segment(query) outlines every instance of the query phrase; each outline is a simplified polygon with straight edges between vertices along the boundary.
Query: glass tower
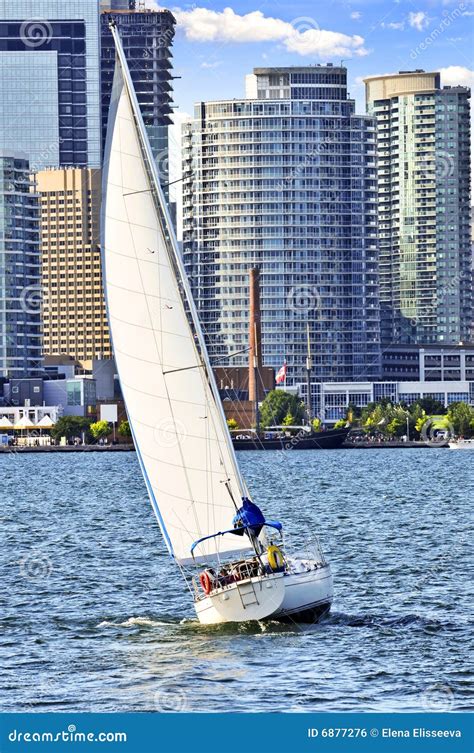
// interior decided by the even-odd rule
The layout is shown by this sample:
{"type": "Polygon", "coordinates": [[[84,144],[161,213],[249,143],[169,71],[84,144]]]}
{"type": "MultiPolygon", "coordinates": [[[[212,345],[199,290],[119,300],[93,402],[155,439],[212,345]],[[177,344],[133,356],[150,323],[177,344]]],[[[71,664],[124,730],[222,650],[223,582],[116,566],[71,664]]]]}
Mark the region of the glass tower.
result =
{"type": "Polygon", "coordinates": [[[38,197],[31,191],[29,165],[28,161],[19,155],[9,154],[0,151],[0,378],[31,376],[40,371],[41,347],[41,309],[43,305],[40,270],[39,244],[38,197]]]}
{"type": "Polygon", "coordinates": [[[380,370],[380,353],[376,217],[375,129],[373,117],[355,115],[354,101],[348,98],[345,67],[322,66],[256,69],[247,79],[247,99],[197,103],[194,120],[183,128],[183,254],[214,362],[246,365],[248,353],[233,354],[248,347],[249,269],[257,265],[261,274],[262,350],[264,364],[278,369],[286,359],[288,386],[304,380],[308,329],[313,361],[314,380],[354,380],[378,378],[380,370]]]}
{"type": "Polygon", "coordinates": [[[367,110],[377,118],[379,252],[380,256],[380,292],[383,342],[407,344],[453,343],[469,340],[473,321],[472,266],[470,235],[470,127],[469,108],[470,90],[462,87],[440,87],[440,74],[418,70],[366,79],[367,110]]]}
{"type": "Polygon", "coordinates": [[[176,21],[169,10],[152,11],[144,8],[136,9],[136,3],[131,0],[101,0],[101,31],[102,141],[104,146],[115,62],[115,49],[112,36],[109,29],[109,22],[113,17],[119,30],[134,86],[162,183],[167,194],[166,185],[169,181],[168,144],[168,127],[171,123],[172,103],[172,56],[171,49],[176,21]]]}
{"type": "Polygon", "coordinates": [[[31,170],[62,166],[81,166],[100,167],[101,154],[100,131],[100,106],[99,25],[98,0],[5,0],[1,3],[0,20],[0,98],[3,105],[0,116],[0,142],[5,150],[19,150],[29,157],[31,170]]]}

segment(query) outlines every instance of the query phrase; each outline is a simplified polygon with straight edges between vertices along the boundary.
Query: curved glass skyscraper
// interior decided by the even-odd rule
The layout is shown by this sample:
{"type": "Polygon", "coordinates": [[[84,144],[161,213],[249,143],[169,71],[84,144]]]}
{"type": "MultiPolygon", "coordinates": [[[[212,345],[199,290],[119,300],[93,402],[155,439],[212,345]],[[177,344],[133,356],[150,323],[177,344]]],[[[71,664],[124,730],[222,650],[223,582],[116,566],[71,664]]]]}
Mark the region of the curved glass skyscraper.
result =
{"type": "Polygon", "coordinates": [[[308,323],[313,357],[314,380],[352,380],[378,378],[380,366],[380,350],[376,221],[375,123],[371,117],[354,115],[354,102],[347,97],[346,68],[327,66],[255,69],[247,81],[247,99],[197,103],[194,120],[185,127],[183,139],[184,168],[183,245],[184,257],[214,362],[246,364],[247,354],[232,355],[248,346],[248,271],[253,265],[261,269],[262,348],[264,364],[277,367],[287,360],[287,385],[302,381],[306,360],[308,323]]]}

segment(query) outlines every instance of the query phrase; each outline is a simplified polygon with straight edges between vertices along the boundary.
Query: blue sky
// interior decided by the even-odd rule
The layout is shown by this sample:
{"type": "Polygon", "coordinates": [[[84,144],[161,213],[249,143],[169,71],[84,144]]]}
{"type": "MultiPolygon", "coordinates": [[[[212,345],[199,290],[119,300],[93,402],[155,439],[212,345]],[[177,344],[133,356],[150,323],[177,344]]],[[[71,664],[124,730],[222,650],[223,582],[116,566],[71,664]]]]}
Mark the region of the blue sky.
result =
{"type": "Polygon", "coordinates": [[[357,99],[359,111],[364,108],[364,89],[361,80],[364,76],[416,68],[444,70],[444,83],[470,84],[473,76],[472,32],[474,19],[474,4],[468,0],[461,2],[446,0],[402,0],[388,3],[377,0],[340,0],[318,3],[306,1],[287,3],[271,0],[260,2],[241,0],[230,3],[207,1],[168,7],[176,14],[178,22],[174,51],[175,74],[183,77],[175,82],[175,100],[181,111],[192,112],[193,102],[199,99],[215,99],[241,96],[244,91],[244,77],[255,66],[301,65],[328,62],[339,63],[342,59],[347,67],[350,94],[357,99]]]}
{"type": "Polygon", "coordinates": [[[474,85],[473,56],[474,0],[397,0],[389,2],[378,0],[330,0],[318,3],[305,0],[286,4],[278,0],[219,2],[206,0],[178,5],[163,5],[147,0],[148,7],[168,7],[175,14],[178,23],[174,47],[174,74],[181,77],[174,82],[175,98],[175,124],[170,133],[170,173],[172,180],[180,177],[180,124],[192,114],[194,101],[240,97],[244,95],[245,75],[258,66],[304,65],[331,62],[338,65],[342,59],[348,70],[348,86],[350,94],[355,99],[358,113],[365,111],[363,77],[418,68],[441,71],[443,85],[474,85]]]}

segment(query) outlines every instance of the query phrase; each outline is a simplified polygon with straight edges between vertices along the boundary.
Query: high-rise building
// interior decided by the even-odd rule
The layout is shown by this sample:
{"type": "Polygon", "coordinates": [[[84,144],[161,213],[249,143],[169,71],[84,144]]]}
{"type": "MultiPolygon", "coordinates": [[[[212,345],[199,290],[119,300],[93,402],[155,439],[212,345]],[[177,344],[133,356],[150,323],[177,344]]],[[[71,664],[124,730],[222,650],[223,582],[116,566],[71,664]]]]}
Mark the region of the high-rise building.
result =
{"type": "Polygon", "coordinates": [[[0,99],[2,103],[0,114],[0,143],[5,150],[21,150],[29,159],[33,171],[52,166],[87,166],[99,168],[101,159],[99,22],[98,0],[3,0],[0,4],[0,99]]]}
{"type": "Polygon", "coordinates": [[[0,241],[0,377],[16,377],[31,376],[40,371],[41,347],[41,317],[42,295],[40,273],[38,207],[38,196],[31,190],[29,161],[20,155],[0,151],[0,241]]]}
{"type": "Polygon", "coordinates": [[[140,107],[161,181],[167,194],[167,185],[169,181],[168,154],[168,127],[171,123],[172,103],[172,55],[171,51],[175,30],[175,18],[169,10],[151,10],[140,6],[132,0],[101,0],[101,38],[102,140],[104,146],[115,62],[115,47],[109,27],[110,19],[114,20],[119,31],[140,107]]]}
{"type": "Polygon", "coordinates": [[[345,67],[321,66],[255,69],[247,81],[247,98],[196,104],[194,121],[184,127],[183,146],[183,253],[214,363],[245,364],[247,359],[249,302],[248,273],[253,265],[260,268],[263,364],[277,368],[287,361],[287,384],[292,386],[304,378],[307,349],[307,324],[313,359],[313,378],[337,380],[377,379],[380,369],[380,353],[376,217],[375,127],[372,117],[356,115],[354,101],[348,97],[345,67]]]}
{"type": "Polygon", "coordinates": [[[101,174],[99,170],[69,168],[41,171],[36,175],[37,189],[40,199],[42,282],[44,295],[43,329],[45,355],[67,355],[82,362],[99,357],[110,358],[111,351],[102,284],[101,261],[99,242],[99,228],[101,189],[101,174]]]}
{"type": "Polygon", "coordinates": [[[463,87],[440,87],[440,74],[418,70],[366,79],[367,111],[375,116],[377,123],[379,251],[380,257],[380,290],[383,342],[409,344],[456,343],[470,339],[473,314],[471,253],[469,232],[470,218],[470,129],[469,108],[470,90],[463,87]]]}

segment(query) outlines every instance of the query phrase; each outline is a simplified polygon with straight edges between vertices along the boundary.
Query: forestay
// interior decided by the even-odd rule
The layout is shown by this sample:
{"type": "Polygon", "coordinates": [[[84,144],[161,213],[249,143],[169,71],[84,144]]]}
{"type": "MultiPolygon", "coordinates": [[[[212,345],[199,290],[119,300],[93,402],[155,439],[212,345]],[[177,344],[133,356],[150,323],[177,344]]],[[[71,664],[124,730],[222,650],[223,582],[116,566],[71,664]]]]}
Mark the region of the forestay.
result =
{"type": "MultiPolygon", "coordinates": [[[[238,506],[246,492],[238,471],[221,409],[215,400],[199,331],[194,332],[188,321],[181,291],[186,285],[172,231],[164,232],[162,223],[167,223],[160,206],[163,199],[154,166],[150,165],[150,150],[119,40],[114,32],[118,54],[109,121],[105,164],[102,240],[107,307],[117,367],[138,454],[152,504],[171,554],[182,564],[191,559],[191,545],[198,539],[229,528],[235,509],[226,481],[238,506]]],[[[195,556],[210,556],[243,548],[243,538],[228,534],[205,542],[195,556]]]]}

